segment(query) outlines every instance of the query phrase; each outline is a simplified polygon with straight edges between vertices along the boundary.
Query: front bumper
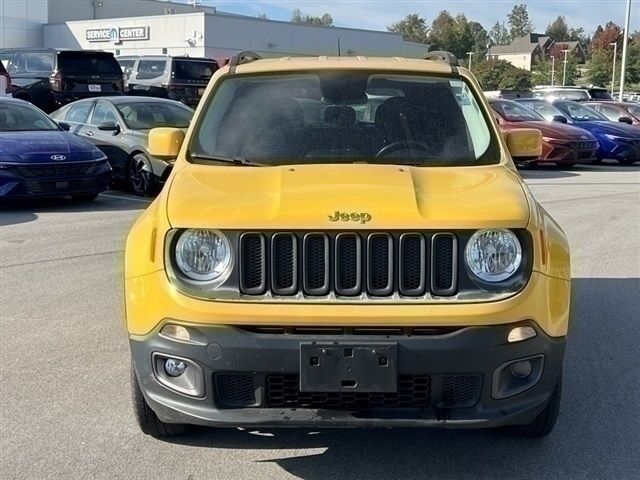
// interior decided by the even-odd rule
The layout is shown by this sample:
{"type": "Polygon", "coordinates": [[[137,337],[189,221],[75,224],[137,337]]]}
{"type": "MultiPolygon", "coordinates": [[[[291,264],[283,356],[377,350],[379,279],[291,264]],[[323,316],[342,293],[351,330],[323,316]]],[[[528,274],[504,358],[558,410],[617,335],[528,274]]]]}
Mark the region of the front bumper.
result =
{"type": "Polygon", "coordinates": [[[111,167],[105,161],[103,166],[97,167],[97,172],[91,175],[75,176],[43,176],[31,174],[24,176],[14,171],[6,170],[0,170],[0,199],[37,198],[44,197],[89,194],[99,193],[107,189],[110,175],[111,167]]]}
{"type": "Polygon", "coordinates": [[[576,149],[565,145],[557,144],[548,144],[548,148],[544,153],[544,155],[537,161],[540,163],[570,164],[585,163],[594,163],[597,159],[597,148],[576,149]]]}
{"type": "Polygon", "coordinates": [[[166,320],[148,335],[130,337],[132,357],[141,388],[148,403],[161,420],[170,423],[183,423],[213,426],[436,426],[452,428],[479,428],[530,423],[545,407],[561,373],[566,339],[547,336],[533,321],[493,326],[464,327],[418,335],[370,334],[342,334],[266,333],[248,328],[195,324],[166,320]],[[371,394],[338,395],[320,392],[305,395],[299,391],[297,379],[300,372],[301,342],[321,342],[372,345],[389,342],[397,346],[398,392],[371,404],[371,394]],[[199,392],[194,396],[180,393],[167,381],[158,358],[174,356],[193,362],[190,367],[200,378],[199,392]],[[512,361],[527,358],[542,359],[529,380],[524,380],[525,391],[497,400],[496,385],[510,369],[501,368],[512,361]],[[178,342],[160,334],[161,327],[169,323],[182,325],[188,328],[196,344],[178,342]],[[512,328],[524,325],[534,327],[536,337],[516,343],[507,343],[507,337],[512,328]]]}

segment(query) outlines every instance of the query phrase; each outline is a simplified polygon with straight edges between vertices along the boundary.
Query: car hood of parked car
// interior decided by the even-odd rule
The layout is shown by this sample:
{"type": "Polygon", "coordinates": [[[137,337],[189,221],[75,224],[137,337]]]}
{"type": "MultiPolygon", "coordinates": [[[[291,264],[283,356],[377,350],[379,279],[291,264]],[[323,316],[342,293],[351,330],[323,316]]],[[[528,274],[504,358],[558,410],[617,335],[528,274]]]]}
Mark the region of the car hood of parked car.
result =
{"type": "Polygon", "coordinates": [[[462,167],[413,167],[398,165],[340,164],[280,166],[273,167],[221,166],[182,164],[174,174],[168,193],[168,220],[174,228],[275,229],[283,228],[318,229],[402,229],[479,228],[486,227],[525,228],[531,212],[521,181],[516,173],[501,165],[462,167]],[[361,214],[346,221],[329,219],[337,212],[361,214]]]}
{"type": "Polygon", "coordinates": [[[553,123],[542,121],[524,121],[522,122],[516,122],[505,124],[506,128],[533,128],[539,130],[542,134],[543,137],[551,138],[561,140],[569,140],[573,141],[578,140],[595,140],[595,137],[583,129],[573,126],[560,123],[559,122],[553,123]]]}
{"type": "Polygon", "coordinates": [[[587,130],[594,134],[608,134],[622,137],[640,139],[640,128],[622,122],[606,121],[576,121],[573,125],[587,130]]]}
{"type": "Polygon", "coordinates": [[[29,163],[42,163],[66,161],[89,161],[106,157],[99,149],[76,135],[62,131],[21,131],[19,132],[6,132],[0,133],[0,155],[8,160],[29,163]]]}

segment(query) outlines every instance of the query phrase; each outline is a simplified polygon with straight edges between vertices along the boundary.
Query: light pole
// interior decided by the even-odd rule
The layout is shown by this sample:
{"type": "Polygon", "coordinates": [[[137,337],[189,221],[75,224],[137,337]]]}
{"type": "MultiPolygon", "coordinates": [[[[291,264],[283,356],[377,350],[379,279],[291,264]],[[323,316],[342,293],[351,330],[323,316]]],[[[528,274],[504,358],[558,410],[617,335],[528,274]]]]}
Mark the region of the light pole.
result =
{"type": "Polygon", "coordinates": [[[565,86],[566,80],[567,57],[567,55],[570,50],[568,49],[563,49],[562,51],[564,54],[564,58],[563,65],[564,63],[563,70],[563,79],[562,86],[565,86]]]}
{"type": "Polygon", "coordinates": [[[623,38],[623,45],[622,58],[621,71],[620,86],[619,97],[619,101],[623,101],[624,87],[625,82],[626,62],[627,45],[628,41],[629,27],[631,8],[631,0],[627,0],[624,35],[623,38]]]}
{"type": "Polygon", "coordinates": [[[468,69],[471,71],[472,56],[474,52],[473,52],[469,51],[471,52],[467,52],[467,54],[469,57],[468,65],[468,69]]]}
{"type": "Polygon", "coordinates": [[[616,65],[617,49],[617,42],[613,42],[613,43],[608,44],[614,46],[613,65],[612,73],[611,90],[611,94],[613,95],[615,80],[615,69],[616,65]]]}
{"type": "Polygon", "coordinates": [[[553,56],[550,57],[552,61],[551,72],[551,86],[554,86],[555,70],[555,56],[551,55],[553,56]]]}

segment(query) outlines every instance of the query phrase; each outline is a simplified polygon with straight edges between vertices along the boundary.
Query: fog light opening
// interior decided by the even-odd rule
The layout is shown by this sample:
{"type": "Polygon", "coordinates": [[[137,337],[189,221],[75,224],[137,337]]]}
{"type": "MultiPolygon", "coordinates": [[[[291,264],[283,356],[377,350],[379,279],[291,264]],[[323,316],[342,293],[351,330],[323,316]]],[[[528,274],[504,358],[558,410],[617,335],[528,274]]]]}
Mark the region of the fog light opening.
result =
{"type": "Polygon", "coordinates": [[[512,329],[509,333],[507,339],[509,343],[513,343],[523,341],[536,336],[537,334],[534,328],[530,326],[523,326],[517,327],[512,329]]]}
{"type": "Polygon", "coordinates": [[[533,366],[530,360],[526,360],[524,361],[517,362],[510,365],[510,371],[512,375],[518,378],[524,379],[530,376],[533,370],[533,366]]]}
{"type": "Polygon", "coordinates": [[[174,377],[178,377],[182,375],[185,371],[188,365],[183,361],[171,358],[165,360],[164,367],[165,371],[169,376],[174,377]]]}
{"type": "Polygon", "coordinates": [[[162,328],[160,333],[164,336],[176,341],[187,342],[191,342],[191,336],[187,328],[179,325],[168,324],[162,328]]]}

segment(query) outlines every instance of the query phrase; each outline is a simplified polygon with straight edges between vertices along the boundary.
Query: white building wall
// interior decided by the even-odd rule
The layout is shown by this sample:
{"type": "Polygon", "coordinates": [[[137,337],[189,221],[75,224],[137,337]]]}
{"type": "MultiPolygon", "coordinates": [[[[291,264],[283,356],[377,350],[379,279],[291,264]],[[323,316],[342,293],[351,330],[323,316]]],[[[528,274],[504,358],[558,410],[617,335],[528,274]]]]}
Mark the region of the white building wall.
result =
{"type": "Polygon", "coordinates": [[[504,60],[510,63],[516,67],[527,70],[531,71],[531,66],[532,54],[500,54],[491,56],[500,60],[504,60]]]}
{"type": "Polygon", "coordinates": [[[62,24],[44,26],[44,40],[46,45],[62,48],[98,49],[108,51],[122,55],[131,54],[159,54],[201,56],[205,56],[204,37],[204,13],[194,13],[185,15],[165,15],[149,17],[133,17],[114,19],[66,22],[62,24]],[[86,39],[86,31],[90,29],[99,29],[113,27],[149,27],[149,40],[126,41],[116,44],[109,42],[91,42],[86,39]],[[192,40],[192,45],[186,40],[192,40]]]}
{"type": "Polygon", "coordinates": [[[47,21],[47,0],[0,0],[0,48],[18,47],[41,46],[43,41],[42,27],[47,21]]]}

